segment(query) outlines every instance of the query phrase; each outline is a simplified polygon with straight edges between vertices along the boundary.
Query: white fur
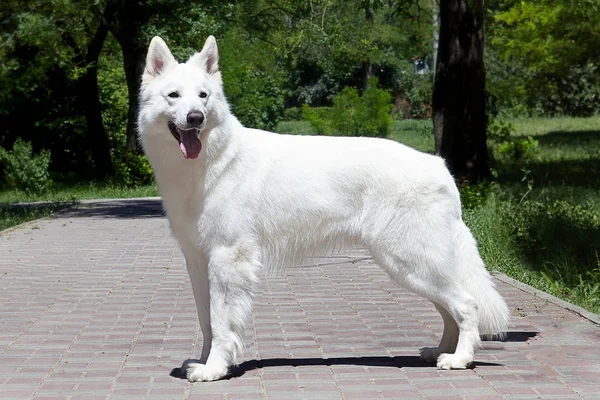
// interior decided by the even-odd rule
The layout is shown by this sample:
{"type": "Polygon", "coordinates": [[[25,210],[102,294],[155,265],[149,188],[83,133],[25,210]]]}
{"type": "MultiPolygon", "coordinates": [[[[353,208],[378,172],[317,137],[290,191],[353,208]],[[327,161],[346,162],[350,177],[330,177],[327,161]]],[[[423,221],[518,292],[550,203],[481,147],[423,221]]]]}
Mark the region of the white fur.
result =
{"type": "Polygon", "coordinates": [[[348,242],[359,243],[369,249],[375,260],[396,282],[433,301],[444,320],[444,332],[439,347],[422,350],[422,357],[443,369],[464,368],[472,361],[480,333],[495,334],[505,330],[509,313],[505,303],[498,293],[479,255],[472,235],[461,219],[459,192],[442,159],[416,151],[399,143],[383,139],[288,136],[243,127],[231,113],[223,93],[215,39],[210,36],[201,52],[184,64],[176,63],[165,43],[159,38],[154,38],[150,46],[140,97],[139,137],[154,170],[172,231],[182,247],[191,279],[204,340],[200,362],[186,365],[189,381],[208,381],[222,378],[242,350],[241,335],[251,312],[253,292],[260,268],[276,269],[319,251],[348,242]],[[199,134],[203,148],[197,160],[185,159],[167,126],[169,120],[183,127],[186,113],[203,112],[207,119],[199,134]],[[166,95],[177,90],[181,97],[173,99],[166,95]],[[210,94],[205,99],[197,96],[202,90],[210,94]]]}

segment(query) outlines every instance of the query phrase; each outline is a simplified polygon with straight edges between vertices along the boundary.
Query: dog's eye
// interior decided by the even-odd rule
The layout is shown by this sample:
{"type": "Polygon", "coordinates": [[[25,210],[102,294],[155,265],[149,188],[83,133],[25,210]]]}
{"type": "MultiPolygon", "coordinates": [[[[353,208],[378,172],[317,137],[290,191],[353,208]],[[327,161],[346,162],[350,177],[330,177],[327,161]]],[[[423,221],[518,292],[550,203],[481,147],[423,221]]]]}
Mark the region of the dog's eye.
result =
{"type": "Polygon", "coordinates": [[[170,92],[168,95],[168,97],[173,98],[179,98],[180,96],[178,92],[174,91],[175,92],[170,92]]]}
{"type": "Polygon", "coordinates": [[[205,98],[209,95],[206,92],[202,91],[201,93],[200,91],[199,97],[201,98],[205,98]]]}

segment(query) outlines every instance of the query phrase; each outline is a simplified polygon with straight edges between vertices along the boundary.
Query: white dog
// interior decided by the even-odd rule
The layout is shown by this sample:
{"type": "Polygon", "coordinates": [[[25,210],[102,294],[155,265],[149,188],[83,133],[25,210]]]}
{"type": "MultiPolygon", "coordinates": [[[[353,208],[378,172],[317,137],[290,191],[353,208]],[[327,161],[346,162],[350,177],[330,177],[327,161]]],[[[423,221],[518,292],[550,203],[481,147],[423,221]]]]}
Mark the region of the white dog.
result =
{"type": "Polygon", "coordinates": [[[252,300],[259,269],[280,267],[347,242],[358,243],[368,248],[377,263],[398,283],[433,302],[444,319],[444,331],[439,347],[422,349],[421,357],[443,369],[462,369],[472,362],[481,334],[498,334],[506,328],[509,312],[484,266],[471,233],[462,221],[459,192],[442,159],[385,139],[288,136],[243,127],[231,112],[223,92],[216,41],[211,35],[201,51],[182,64],[177,62],[162,39],[155,37],[149,47],[140,96],[139,137],[154,170],[171,228],[183,251],[191,281],[204,341],[199,362],[185,365],[189,381],[212,381],[224,377],[243,347],[241,337],[252,309],[252,300]]]}

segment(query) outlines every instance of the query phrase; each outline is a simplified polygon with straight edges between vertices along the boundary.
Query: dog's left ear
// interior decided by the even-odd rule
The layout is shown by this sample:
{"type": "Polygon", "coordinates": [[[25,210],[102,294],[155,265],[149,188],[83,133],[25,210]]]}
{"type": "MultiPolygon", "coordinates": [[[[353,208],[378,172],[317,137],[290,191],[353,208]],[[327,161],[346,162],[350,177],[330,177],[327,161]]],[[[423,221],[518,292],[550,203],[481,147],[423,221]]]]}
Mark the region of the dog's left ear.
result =
{"type": "Polygon", "coordinates": [[[188,62],[195,63],[201,68],[205,69],[209,74],[214,75],[219,72],[218,62],[219,56],[215,37],[211,35],[206,40],[201,52],[193,55],[188,62]]]}

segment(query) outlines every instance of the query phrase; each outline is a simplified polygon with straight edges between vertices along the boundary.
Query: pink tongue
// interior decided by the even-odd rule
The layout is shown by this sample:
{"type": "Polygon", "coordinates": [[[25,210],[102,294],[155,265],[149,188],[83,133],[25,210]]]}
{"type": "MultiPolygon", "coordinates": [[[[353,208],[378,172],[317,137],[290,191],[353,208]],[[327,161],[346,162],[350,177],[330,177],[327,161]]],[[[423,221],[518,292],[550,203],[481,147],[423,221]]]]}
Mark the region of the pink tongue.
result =
{"type": "Polygon", "coordinates": [[[186,159],[196,159],[201,151],[202,146],[198,136],[198,131],[194,129],[190,130],[179,130],[181,140],[180,145],[180,149],[186,159]]]}

